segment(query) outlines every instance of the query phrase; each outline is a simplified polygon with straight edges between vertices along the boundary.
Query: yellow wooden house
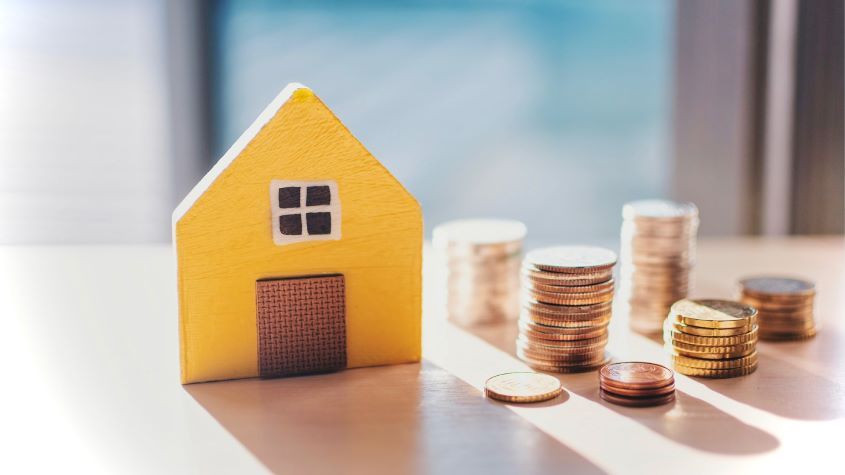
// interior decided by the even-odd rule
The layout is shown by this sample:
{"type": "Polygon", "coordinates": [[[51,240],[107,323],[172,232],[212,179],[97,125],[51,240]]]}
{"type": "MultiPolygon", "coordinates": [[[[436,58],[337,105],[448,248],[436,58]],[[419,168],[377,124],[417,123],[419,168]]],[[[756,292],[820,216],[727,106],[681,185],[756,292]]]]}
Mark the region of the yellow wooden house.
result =
{"type": "Polygon", "coordinates": [[[414,197],[367,151],[310,89],[298,84],[288,85],[178,206],[172,217],[177,261],[181,371],[182,383],[253,377],[272,377],[330,371],[347,368],[419,361],[420,355],[422,212],[414,197]]]}

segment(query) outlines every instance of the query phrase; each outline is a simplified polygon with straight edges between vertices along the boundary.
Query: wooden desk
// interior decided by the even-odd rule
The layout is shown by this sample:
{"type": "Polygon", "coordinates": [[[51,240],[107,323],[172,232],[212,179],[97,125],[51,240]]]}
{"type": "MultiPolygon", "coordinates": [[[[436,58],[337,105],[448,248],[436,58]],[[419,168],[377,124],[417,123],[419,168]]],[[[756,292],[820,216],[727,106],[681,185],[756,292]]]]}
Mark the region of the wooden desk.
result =
{"type": "MultiPolygon", "coordinates": [[[[514,324],[465,331],[444,321],[436,269],[427,268],[423,363],[355,370],[328,375],[264,381],[250,380],[182,386],[178,384],[177,331],[173,260],[170,247],[11,247],[0,249],[0,368],[5,378],[0,400],[4,454],[0,459],[0,471],[41,470],[63,471],[80,466],[112,472],[242,473],[272,471],[288,473],[700,473],[704,474],[835,470],[839,466],[845,427],[845,297],[843,286],[843,238],[781,240],[706,240],[700,245],[697,275],[698,296],[729,297],[736,278],[749,273],[772,272],[802,275],[818,281],[817,314],[823,326],[818,338],[802,343],[760,343],[760,370],[745,378],[710,381],[677,376],[678,399],[674,405],[635,410],[609,405],[598,399],[596,373],[560,376],[567,393],[555,401],[533,405],[506,405],[484,399],[479,392],[484,380],[495,373],[526,368],[513,356],[514,324]]],[[[609,349],[621,359],[665,361],[659,342],[628,332],[624,314],[614,315],[609,349]]]]}

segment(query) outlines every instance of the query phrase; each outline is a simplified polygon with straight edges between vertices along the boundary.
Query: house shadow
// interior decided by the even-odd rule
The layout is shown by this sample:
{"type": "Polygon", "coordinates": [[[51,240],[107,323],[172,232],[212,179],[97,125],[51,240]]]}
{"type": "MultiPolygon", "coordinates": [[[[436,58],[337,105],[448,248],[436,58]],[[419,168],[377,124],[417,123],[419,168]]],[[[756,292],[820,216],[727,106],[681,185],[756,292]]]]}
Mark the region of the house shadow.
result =
{"type": "MultiPolygon", "coordinates": [[[[707,402],[680,391],[676,391],[676,399],[673,403],[647,408],[633,408],[616,405],[602,400],[599,394],[598,378],[595,372],[570,374],[555,374],[561,381],[565,389],[604,406],[620,415],[635,421],[656,433],[676,442],[703,451],[732,455],[743,455],[765,453],[776,449],[780,444],[777,438],[728,414],[707,402]]],[[[515,356],[515,339],[517,335],[516,325],[492,325],[465,329],[499,349],[515,356]]]]}
{"type": "MultiPolygon", "coordinates": [[[[573,473],[603,473],[600,468],[516,414],[504,404],[484,398],[478,390],[431,363],[423,363],[356,369],[330,374],[268,380],[253,379],[186,385],[185,390],[271,471],[286,473],[484,473],[547,473],[555,467],[565,467],[573,473]]],[[[563,396],[543,404],[564,404],[567,396],[563,396]]]]}

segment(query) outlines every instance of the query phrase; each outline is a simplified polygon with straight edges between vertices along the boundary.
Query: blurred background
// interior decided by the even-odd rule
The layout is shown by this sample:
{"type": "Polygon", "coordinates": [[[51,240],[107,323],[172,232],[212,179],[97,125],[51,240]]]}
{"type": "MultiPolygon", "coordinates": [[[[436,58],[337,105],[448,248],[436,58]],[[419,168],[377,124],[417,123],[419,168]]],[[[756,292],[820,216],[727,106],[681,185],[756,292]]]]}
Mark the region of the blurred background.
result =
{"type": "Polygon", "coordinates": [[[129,243],[170,241],[170,212],[193,185],[288,82],[300,82],[312,88],[358,137],[422,202],[428,231],[439,222],[459,217],[494,216],[524,220],[532,237],[567,242],[614,238],[618,233],[624,201],[658,196],[693,201],[701,208],[703,235],[767,235],[843,233],[845,198],[843,5],[840,0],[586,1],[326,1],[6,0],[0,8],[0,243],[129,243]]]}

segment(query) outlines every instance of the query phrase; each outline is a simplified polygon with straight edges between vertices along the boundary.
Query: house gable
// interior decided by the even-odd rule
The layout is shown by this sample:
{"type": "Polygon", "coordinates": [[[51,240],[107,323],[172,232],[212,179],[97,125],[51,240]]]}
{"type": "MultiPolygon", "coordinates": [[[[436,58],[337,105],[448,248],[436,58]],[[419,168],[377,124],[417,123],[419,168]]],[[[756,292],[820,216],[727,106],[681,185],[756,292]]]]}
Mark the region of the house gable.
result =
{"type": "Polygon", "coordinates": [[[309,89],[293,84],[284,90],[178,207],[173,216],[179,275],[180,331],[183,382],[190,382],[256,376],[255,282],[259,279],[315,274],[341,273],[346,276],[347,304],[348,363],[350,367],[414,361],[420,357],[419,337],[422,231],[422,215],[418,204],[397,180],[365,149],[309,89]],[[274,237],[271,183],[280,180],[290,182],[330,181],[336,184],[341,216],[339,239],[295,242],[282,245],[274,237]]]}

